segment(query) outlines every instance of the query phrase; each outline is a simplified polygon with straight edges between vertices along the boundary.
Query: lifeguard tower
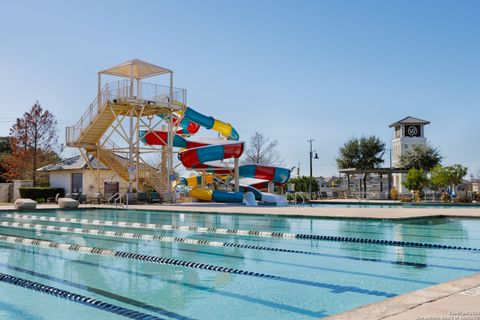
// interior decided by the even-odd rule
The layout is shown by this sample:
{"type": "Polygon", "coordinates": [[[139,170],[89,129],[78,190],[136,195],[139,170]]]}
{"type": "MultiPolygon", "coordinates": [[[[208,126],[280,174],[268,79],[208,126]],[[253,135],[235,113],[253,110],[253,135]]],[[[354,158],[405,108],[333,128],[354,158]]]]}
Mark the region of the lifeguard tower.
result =
{"type": "MultiPolygon", "coordinates": [[[[431,122],[424,120],[409,116],[408,116],[390,125],[389,127],[394,129],[394,136],[392,140],[392,168],[401,168],[400,160],[402,155],[412,150],[416,145],[427,145],[427,140],[424,134],[424,127],[431,122]]],[[[393,173],[393,186],[397,189],[399,193],[407,192],[402,182],[405,180],[406,173],[393,173]]]]}
{"type": "MultiPolygon", "coordinates": [[[[162,194],[166,200],[174,201],[172,182],[174,178],[173,165],[172,133],[176,132],[178,122],[173,121],[173,112],[180,112],[186,107],[186,90],[173,87],[173,71],[168,69],[139,60],[135,59],[98,72],[98,92],[94,100],[89,106],[77,124],[66,128],[66,142],[67,146],[78,148],[86,161],[91,154],[116,172],[120,177],[128,182],[128,192],[132,192],[135,187],[138,191],[145,190],[150,187],[162,194]],[[154,129],[168,132],[167,137],[162,146],[147,145],[140,143],[144,135],[155,132],[154,129]],[[145,82],[145,79],[159,76],[167,77],[167,85],[145,82]],[[162,156],[156,165],[152,161],[154,154],[162,156]],[[112,78],[106,83],[104,77],[112,78]]],[[[98,172],[96,184],[97,192],[101,192],[104,187],[98,172]]]]}

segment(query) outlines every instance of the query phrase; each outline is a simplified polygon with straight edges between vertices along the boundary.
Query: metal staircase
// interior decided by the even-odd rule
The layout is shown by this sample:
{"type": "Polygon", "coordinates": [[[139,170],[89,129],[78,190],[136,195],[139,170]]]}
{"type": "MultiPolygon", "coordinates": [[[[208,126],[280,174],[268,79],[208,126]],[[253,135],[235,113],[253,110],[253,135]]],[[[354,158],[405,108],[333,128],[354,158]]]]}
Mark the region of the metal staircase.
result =
{"type": "Polygon", "coordinates": [[[186,90],[168,87],[155,84],[135,82],[127,79],[114,82],[106,83],[92,103],[88,107],[77,124],[66,128],[66,146],[75,147],[88,154],[93,155],[125,181],[135,182],[139,191],[148,186],[153,187],[158,193],[164,193],[170,190],[168,175],[162,174],[155,168],[144,161],[136,148],[136,154],[132,156],[132,142],[138,143],[138,133],[141,124],[148,127],[147,122],[159,114],[170,114],[175,110],[182,108],[181,104],[169,104],[172,96],[174,101],[185,101],[186,90]],[[118,147],[118,134],[115,141],[112,135],[115,130],[126,144],[131,146],[118,147]],[[123,121],[130,121],[130,134],[121,126],[123,121]],[[133,164],[138,172],[130,176],[128,168],[133,164]],[[132,131],[132,118],[136,121],[135,131],[132,131]],[[132,157],[137,158],[132,163],[132,157]]]}

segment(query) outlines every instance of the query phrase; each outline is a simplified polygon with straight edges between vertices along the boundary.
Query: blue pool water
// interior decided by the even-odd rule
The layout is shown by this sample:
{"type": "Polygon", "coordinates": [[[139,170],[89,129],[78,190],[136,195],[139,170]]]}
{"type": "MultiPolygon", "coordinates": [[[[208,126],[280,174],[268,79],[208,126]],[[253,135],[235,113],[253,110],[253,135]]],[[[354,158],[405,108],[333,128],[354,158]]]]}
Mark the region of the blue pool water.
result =
{"type": "MultiPolygon", "coordinates": [[[[38,230],[0,226],[2,235],[40,239],[168,258],[167,264],[156,264],[141,258],[131,259],[114,256],[95,255],[0,241],[0,273],[96,299],[115,306],[165,319],[316,319],[407,292],[464,276],[480,271],[480,252],[463,250],[429,248],[426,244],[439,244],[463,247],[480,248],[480,220],[438,218],[397,221],[333,219],[318,219],[144,211],[135,211],[102,209],[98,210],[52,211],[39,210],[17,213],[56,218],[66,217],[118,222],[128,221],[164,225],[176,225],[334,236],[353,238],[389,240],[422,243],[421,247],[399,246],[341,241],[306,240],[238,235],[233,231],[228,234],[173,230],[143,229],[126,227],[71,223],[13,218],[4,216],[15,212],[0,212],[0,223],[14,222],[109,231],[138,233],[137,237],[156,235],[283,249],[291,252],[154,241],[59,231],[38,230]],[[205,264],[225,267],[217,270],[207,270],[205,264]],[[178,265],[176,260],[193,262],[198,264],[178,265]],[[230,271],[234,269],[254,272],[250,274],[230,271]]],[[[0,282],[0,319],[125,319],[122,315],[56,297],[11,283],[0,282]]]]}

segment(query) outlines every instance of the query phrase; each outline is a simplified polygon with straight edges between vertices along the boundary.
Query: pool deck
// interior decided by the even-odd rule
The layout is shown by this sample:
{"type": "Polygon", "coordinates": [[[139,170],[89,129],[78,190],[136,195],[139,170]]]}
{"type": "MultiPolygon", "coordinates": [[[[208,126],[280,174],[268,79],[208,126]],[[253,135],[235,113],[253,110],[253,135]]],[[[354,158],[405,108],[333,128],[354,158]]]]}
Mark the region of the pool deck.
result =
{"type": "Polygon", "coordinates": [[[272,207],[268,206],[250,207],[240,205],[236,206],[217,204],[208,204],[198,203],[194,204],[184,203],[186,204],[172,205],[146,206],[131,206],[131,208],[141,209],[190,212],[211,213],[251,214],[308,217],[339,218],[383,219],[405,219],[435,217],[455,217],[480,218],[480,208],[467,208],[463,209],[457,208],[437,208],[433,209],[421,208],[361,208],[303,207],[272,207]]]}
{"type": "MultiPolygon", "coordinates": [[[[372,207],[366,208],[318,207],[298,206],[280,207],[268,206],[248,207],[244,205],[225,204],[215,203],[184,203],[170,205],[166,204],[158,205],[129,205],[128,209],[143,210],[165,211],[170,212],[175,211],[201,213],[235,214],[258,215],[270,215],[296,217],[317,218],[346,218],[369,219],[409,219],[439,217],[480,218],[480,208],[468,207],[463,208],[459,207],[447,208],[403,208],[405,207],[391,208],[372,207]]],[[[116,207],[112,205],[80,205],[80,208],[108,208],[127,209],[121,206],[116,207]]],[[[37,206],[37,209],[55,209],[59,207],[55,204],[42,204],[37,206]]],[[[0,210],[12,210],[14,205],[2,205],[0,210]]]]}
{"type": "MultiPolygon", "coordinates": [[[[371,304],[325,318],[329,320],[411,320],[480,320],[480,273],[408,293],[376,303],[371,304]]],[[[241,205],[230,205],[211,203],[185,203],[172,205],[130,205],[128,209],[163,211],[168,212],[177,211],[184,212],[259,215],[267,215],[314,218],[346,218],[369,219],[409,219],[439,217],[475,218],[480,218],[480,208],[401,208],[387,208],[375,207],[367,208],[301,207],[272,207],[268,206],[248,207],[241,205]]],[[[81,205],[80,208],[117,208],[110,205],[81,205]]],[[[36,208],[41,209],[55,209],[59,207],[54,204],[43,204],[36,208]]],[[[13,210],[13,205],[0,206],[0,210],[13,210]]]]}
{"type": "Polygon", "coordinates": [[[480,272],[473,275],[411,292],[389,299],[380,302],[367,305],[342,313],[324,318],[322,320],[417,320],[476,320],[480,319],[480,272]]]}

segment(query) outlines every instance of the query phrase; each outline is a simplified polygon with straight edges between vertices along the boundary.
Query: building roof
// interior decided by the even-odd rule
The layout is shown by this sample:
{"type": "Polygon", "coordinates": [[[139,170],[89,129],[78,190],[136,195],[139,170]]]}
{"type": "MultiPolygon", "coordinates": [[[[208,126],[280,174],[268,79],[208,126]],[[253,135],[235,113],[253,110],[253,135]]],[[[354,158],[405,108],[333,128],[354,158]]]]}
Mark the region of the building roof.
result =
{"type": "Polygon", "coordinates": [[[110,68],[100,71],[99,74],[107,74],[122,77],[129,78],[133,78],[137,80],[168,73],[172,73],[172,71],[168,69],[137,59],[131,60],[110,68]]]}
{"type": "Polygon", "coordinates": [[[395,127],[404,124],[421,124],[426,125],[431,123],[428,121],[413,117],[409,116],[406,117],[390,125],[389,127],[395,127]]]}
{"type": "Polygon", "coordinates": [[[408,171],[407,169],[399,168],[382,168],[362,169],[352,168],[348,168],[346,169],[340,169],[339,171],[340,173],[349,174],[363,174],[367,173],[378,174],[383,174],[402,173],[407,173],[408,171]]]}
{"type": "MultiPolygon", "coordinates": [[[[79,155],[69,158],[57,163],[48,165],[37,169],[37,171],[48,172],[52,171],[75,170],[83,170],[89,168],[88,164],[85,160],[81,155],[79,155]]],[[[96,160],[93,156],[89,156],[90,166],[94,169],[108,170],[108,168],[104,165],[96,160]]]]}

